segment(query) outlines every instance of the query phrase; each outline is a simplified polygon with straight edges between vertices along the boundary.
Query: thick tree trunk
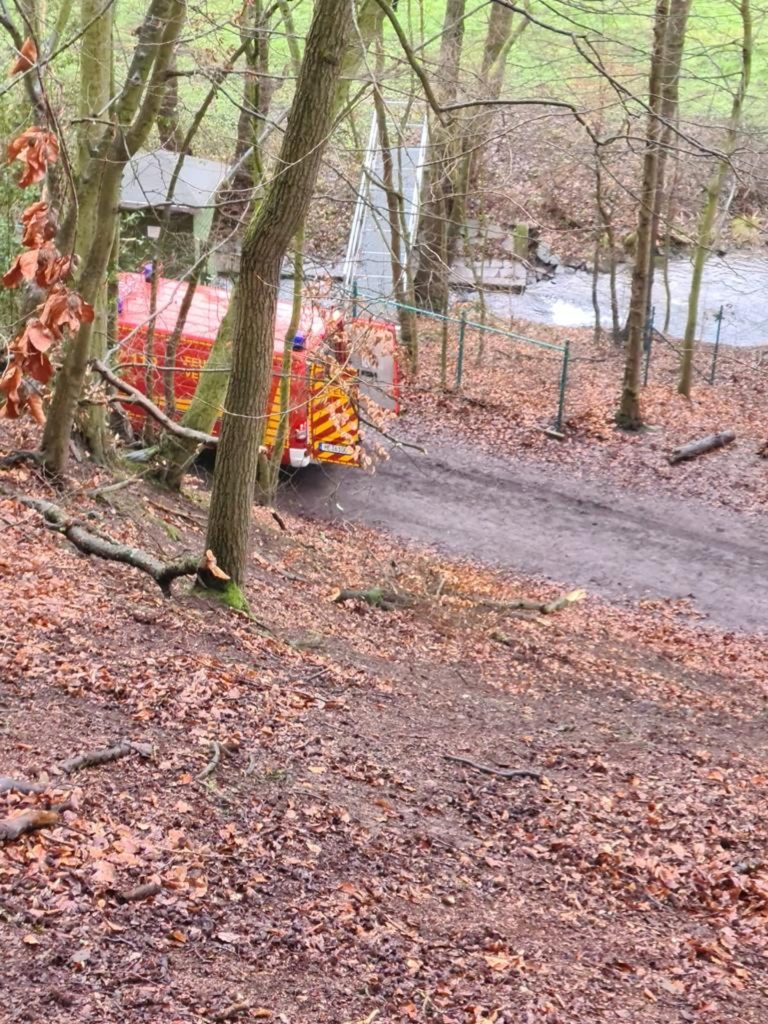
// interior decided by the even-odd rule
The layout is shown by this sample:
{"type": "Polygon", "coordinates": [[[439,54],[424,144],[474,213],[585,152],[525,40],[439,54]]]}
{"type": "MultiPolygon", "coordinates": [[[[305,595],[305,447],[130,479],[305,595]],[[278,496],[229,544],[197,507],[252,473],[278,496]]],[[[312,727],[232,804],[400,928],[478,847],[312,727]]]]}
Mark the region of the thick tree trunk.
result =
{"type": "Polygon", "coordinates": [[[750,0],[741,0],[740,9],[742,24],[742,63],[739,84],[734,95],[723,150],[723,158],[719,160],[707,186],[705,206],[701,216],[696,246],[693,259],[693,273],[688,302],[688,308],[681,363],[681,373],[678,391],[686,397],[690,397],[692,381],[695,338],[704,266],[715,236],[714,230],[720,196],[731,166],[731,159],[736,150],[744,103],[750,80],[753,45],[752,22],[750,0]]]}
{"type": "MultiPolygon", "coordinates": [[[[453,178],[459,165],[461,145],[456,118],[445,125],[433,124],[423,186],[424,196],[421,207],[417,242],[418,264],[414,278],[414,287],[417,304],[425,308],[441,312],[447,310],[449,271],[447,260],[447,229],[454,197],[453,178]]],[[[455,101],[458,89],[460,65],[464,33],[465,0],[446,0],[446,5],[440,56],[441,86],[439,95],[441,103],[448,104],[455,101]]]]}
{"type": "Polygon", "coordinates": [[[272,370],[276,302],[282,261],[293,237],[305,218],[334,116],[334,102],[345,51],[355,23],[351,0],[317,0],[275,176],[244,235],[233,327],[232,371],[226,398],[209,515],[208,545],[224,570],[237,585],[245,580],[258,457],[272,370]]]}
{"type": "MultiPolygon", "coordinates": [[[[231,306],[227,318],[221,325],[204,371],[200,376],[193,401],[181,421],[182,425],[208,433],[212,431],[223,407],[231,366],[233,310],[231,306]]],[[[343,78],[337,83],[333,107],[335,116],[339,115],[349,91],[349,82],[363,66],[366,55],[380,29],[382,14],[376,0],[362,0],[357,15],[357,30],[349,41],[342,67],[343,78]]],[[[178,489],[189,466],[194,459],[197,449],[194,444],[181,441],[172,435],[165,435],[162,440],[159,460],[161,464],[160,476],[170,488],[178,489]]],[[[237,185],[251,191],[260,180],[264,169],[261,157],[248,163],[249,172],[237,185]]],[[[293,34],[292,16],[286,2],[279,5],[284,14],[292,54],[296,69],[300,68],[301,54],[293,34]]],[[[241,119],[236,154],[241,155],[248,150],[251,124],[241,119]]],[[[262,118],[267,117],[273,91],[261,88],[257,98],[252,96],[262,118]]],[[[210,237],[214,239],[227,218],[217,205],[210,237]]],[[[266,52],[261,47],[258,57],[262,71],[268,66],[266,52]]],[[[182,333],[178,326],[172,340],[175,347],[182,333]]]]}
{"type": "Polygon", "coordinates": [[[649,107],[641,192],[639,209],[635,263],[632,276],[624,379],[620,403],[616,418],[617,424],[625,429],[636,430],[643,425],[640,401],[640,376],[646,321],[647,299],[652,271],[653,245],[653,216],[656,200],[660,135],[661,83],[665,41],[669,12],[669,0],[657,0],[654,28],[654,35],[649,82],[649,107]]]}

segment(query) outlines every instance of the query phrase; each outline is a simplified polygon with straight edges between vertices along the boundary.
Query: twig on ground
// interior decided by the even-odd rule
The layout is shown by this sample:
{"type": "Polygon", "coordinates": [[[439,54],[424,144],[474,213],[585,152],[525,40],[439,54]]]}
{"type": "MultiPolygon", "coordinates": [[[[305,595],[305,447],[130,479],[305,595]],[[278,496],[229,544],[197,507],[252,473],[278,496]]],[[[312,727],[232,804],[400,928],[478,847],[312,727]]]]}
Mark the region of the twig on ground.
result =
{"type": "Polygon", "coordinates": [[[114,746],[87,751],[58,763],[55,767],[64,774],[68,774],[86,767],[98,766],[127,756],[132,753],[136,753],[145,758],[151,757],[153,750],[152,745],[125,740],[114,746]]]}
{"type": "Polygon", "coordinates": [[[203,782],[215,772],[220,762],[221,756],[221,746],[217,741],[213,741],[211,745],[212,756],[211,759],[204,769],[196,776],[196,781],[203,782]]]}
{"type": "Polygon", "coordinates": [[[121,902],[137,902],[157,895],[162,892],[162,886],[158,883],[145,883],[118,895],[121,902]]]}
{"type": "Polygon", "coordinates": [[[247,1000],[239,1000],[218,1012],[213,1015],[212,1020],[218,1022],[229,1020],[241,1013],[248,1011],[251,1005],[247,1000]]]}
{"type": "Polygon", "coordinates": [[[482,765],[470,759],[454,755],[443,754],[444,760],[463,765],[479,772],[503,778],[530,778],[540,782],[542,778],[542,774],[530,769],[508,769],[491,766],[482,765]]]}
{"type": "Polygon", "coordinates": [[[0,793],[13,791],[25,794],[42,793],[49,787],[45,784],[29,782],[29,781],[4,776],[0,776],[0,793]]]}

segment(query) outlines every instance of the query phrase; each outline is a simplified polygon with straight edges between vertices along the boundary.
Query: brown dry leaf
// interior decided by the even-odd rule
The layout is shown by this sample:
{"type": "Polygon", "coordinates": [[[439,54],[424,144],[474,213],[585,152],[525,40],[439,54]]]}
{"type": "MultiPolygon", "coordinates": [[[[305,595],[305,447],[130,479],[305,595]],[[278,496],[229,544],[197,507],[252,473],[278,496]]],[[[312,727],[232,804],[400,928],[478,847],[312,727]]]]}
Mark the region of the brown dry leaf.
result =
{"type": "Polygon", "coordinates": [[[30,204],[22,213],[21,220],[24,230],[22,238],[22,245],[29,248],[37,248],[54,237],[57,227],[54,215],[48,203],[41,201],[30,204]]]}
{"type": "Polygon", "coordinates": [[[28,129],[10,143],[7,150],[7,156],[9,163],[17,159],[24,164],[24,169],[18,183],[19,187],[23,188],[39,182],[44,179],[48,165],[57,161],[59,154],[59,144],[55,135],[41,127],[33,127],[28,129]]]}
{"type": "Polygon", "coordinates": [[[99,860],[96,864],[92,876],[94,881],[99,884],[107,886],[113,886],[116,880],[116,874],[115,867],[109,861],[103,860],[99,860]]]}
{"type": "Polygon", "coordinates": [[[8,270],[3,276],[2,281],[4,287],[9,288],[17,287],[25,281],[30,282],[34,279],[37,272],[40,249],[33,249],[17,255],[8,270]]]}
{"type": "Polygon", "coordinates": [[[37,48],[34,42],[31,38],[26,38],[19,49],[18,54],[10,69],[9,74],[11,76],[21,72],[27,71],[35,65],[38,55],[37,48]]]}

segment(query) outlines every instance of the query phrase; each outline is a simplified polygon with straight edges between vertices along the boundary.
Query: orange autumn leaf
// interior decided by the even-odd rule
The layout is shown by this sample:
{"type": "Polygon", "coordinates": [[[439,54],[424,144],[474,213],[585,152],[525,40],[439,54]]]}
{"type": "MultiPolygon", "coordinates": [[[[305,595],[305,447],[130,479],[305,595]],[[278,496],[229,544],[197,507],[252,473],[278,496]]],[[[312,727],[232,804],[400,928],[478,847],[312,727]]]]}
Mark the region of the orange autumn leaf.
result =
{"type": "Polygon", "coordinates": [[[79,294],[69,291],[63,284],[57,284],[50,292],[41,310],[39,322],[44,328],[52,333],[53,337],[58,339],[63,337],[63,328],[68,328],[71,332],[75,332],[83,322],[92,322],[94,314],[91,306],[83,300],[79,294]]]}
{"type": "Polygon", "coordinates": [[[18,183],[19,187],[25,187],[43,181],[48,165],[57,161],[59,154],[59,144],[56,136],[40,127],[33,127],[28,129],[10,143],[7,150],[7,156],[9,163],[19,159],[25,166],[18,183]]]}
{"type": "Polygon", "coordinates": [[[54,237],[56,232],[56,222],[49,204],[39,200],[27,207],[21,215],[21,221],[24,229],[21,244],[28,248],[37,248],[54,237]]]}
{"type": "Polygon", "coordinates": [[[9,74],[12,75],[29,70],[36,63],[38,55],[36,46],[34,42],[31,38],[27,38],[23,43],[14,62],[11,67],[9,74]]]}
{"type": "Polygon", "coordinates": [[[4,286],[10,288],[16,287],[24,281],[34,281],[40,288],[47,289],[69,275],[72,268],[72,258],[68,256],[61,256],[52,242],[48,241],[40,245],[18,255],[2,279],[4,286]]]}
{"type": "Polygon", "coordinates": [[[30,282],[34,279],[37,272],[39,250],[33,249],[17,255],[7,272],[3,275],[2,282],[5,288],[13,288],[18,286],[24,281],[30,282]]]}

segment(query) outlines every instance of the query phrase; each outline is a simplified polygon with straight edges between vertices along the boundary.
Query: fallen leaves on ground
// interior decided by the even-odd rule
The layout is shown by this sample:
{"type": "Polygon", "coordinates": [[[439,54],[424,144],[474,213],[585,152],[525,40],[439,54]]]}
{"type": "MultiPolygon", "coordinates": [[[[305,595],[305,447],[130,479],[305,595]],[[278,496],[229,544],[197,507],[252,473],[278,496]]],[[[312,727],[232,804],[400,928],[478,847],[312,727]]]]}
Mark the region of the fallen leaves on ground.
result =
{"type": "MultiPolygon", "coordinates": [[[[219,1019],[272,1019],[290,1024],[433,1021],[443,1024],[668,1024],[669,1020],[763,1024],[768,900],[763,813],[768,786],[765,710],[768,676],[763,639],[688,623],[685,604],[659,600],[621,609],[588,597],[550,616],[480,606],[465,595],[510,601],[522,594],[550,601],[560,589],[397,543],[370,530],[314,524],[285,515],[286,532],[256,508],[249,594],[260,623],[191,597],[180,582],[171,601],[159,597],[152,581],[126,567],[84,558],[33,513],[6,499],[0,503],[4,617],[0,633],[3,770],[14,777],[51,782],[43,792],[0,794],[1,817],[65,806],[58,821],[3,845],[0,855],[0,919],[7,1012],[59,1024],[119,1018],[129,1024],[180,1024],[219,1019]],[[125,758],[66,777],[51,775],[51,766],[83,750],[107,746],[122,735],[155,748],[154,758],[125,758]],[[329,586],[337,580],[354,589],[377,584],[411,594],[414,606],[384,612],[357,601],[344,606],[326,601],[329,586]],[[445,753],[542,774],[541,782],[488,776],[442,758],[445,753]],[[221,751],[215,770],[198,782],[215,740],[221,751]],[[501,628],[510,644],[490,639],[501,628]],[[148,898],[127,898],[142,885],[148,898]]],[[[186,498],[156,497],[143,482],[97,501],[83,493],[100,479],[84,465],[58,502],[97,528],[166,557],[202,546],[206,491],[191,484],[186,498]]],[[[30,472],[14,470],[15,489],[46,489],[30,472]]]]}

